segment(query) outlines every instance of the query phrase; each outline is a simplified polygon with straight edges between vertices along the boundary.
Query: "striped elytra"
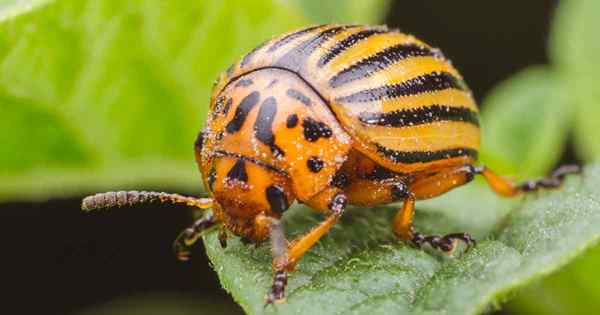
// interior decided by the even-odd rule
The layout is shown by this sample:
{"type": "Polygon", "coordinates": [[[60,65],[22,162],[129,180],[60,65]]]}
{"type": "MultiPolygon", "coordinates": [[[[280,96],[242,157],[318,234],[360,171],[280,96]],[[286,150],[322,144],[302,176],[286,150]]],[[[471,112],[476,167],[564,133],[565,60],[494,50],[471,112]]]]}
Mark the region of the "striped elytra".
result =
{"type": "MultiPolygon", "coordinates": [[[[344,130],[356,142],[352,147],[389,169],[399,172],[410,172],[426,170],[433,165],[444,165],[448,163],[462,163],[476,158],[479,147],[479,135],[478,110],[469,90],[459,73],[439,50],[407,34],[381,26],[333,25],[319,25],[291,32],[265,42],[253,50],[221,77],[213,93],[214,98],[233,82],[238,86],[248,81],[247,74],[266,69],[280,69],[298,77],[334,115],[344,130]]],[[[309,107],[311,100],[297,90],[296,86],[286,87],[286,96],[299,101],[309,107]]],[[[317,137],[309,125],[309,142],[317,137]]],[[[278,103],[290,102],[283,97],[278,103]]],[[[301,119],[298,124],[303,125],[305,121],[301,119]]]]}
{"type": "MultiPolygon", "coordinates": [[[[479,146],[479,124],[478,109],[463,78],[441,51],[407,34],[381,26],[339,25],[318,25],[290,32],[263,42],[226,70],[214,87],[211,108],[204,141],[197,153],[199,165],[216,200],[235,208],[247,203],[260,211],[279,214],[283,212],[280,206],[297,199],[315,208],[326,208],[325,195],[332,197],[331,189],[351,189],[363,180],[375,183],[365,190],[380,189],[378,182],[399,178],[414,180],[436,171],[472,162],[476,159],[479,146]],[[266,178],[254,178],[247,165],[257,166],[269,174],[266,178]],[[349,169],[342,185],[336,180],[343,169],[349,169]],[[376,165],[373,170],[366,170],[364,165],[376,165]],[[267,177],[278,177],[280,182],[271,181],[267,177]],[[272,187],[281,187],[276,194],[272,187]],[[227,155],[228,162],[221,161],[227,155]]],[[[226,222],[232,221],[231,215],[242,210],[225,209],[215,214],[226,222]]],[[[385,203],[393,197],[383,194],[368,203],[385,203]]],[[[349,193],[348,200],[360,203],[364,200],[349,193]]]]}
{"type": "Polygon", "coordinates": [[[558,187],[566,175],[579,170],[573,167],[560,168],[547,178],[515,184],[497,175],[485,167],[474,165],[479,149],[480,126],[477,106],[463,78],[441,51],[409,35],[382,27],[351,25],[319,25],[291,32],[264,42],[227,69],[214,86],[207,122],[194,143],[195,156],[210,198],[196,198],[156,192],[112,192],[90,196],[83,201],[82,208],[88,210],[153,202],[181,204],[202,209],[212,209],[177,238],[173,247],[178,258],[188,260],[191,246],[211,226],[221,226],[218,238],[222,246],[226,246],[227,231],[256,243],[271,239],[273,280],[266,302],[273,303],[284,298],[288,272],[292,272],[300,259],[342,216],[347,205],[373,206],[403,201],[391,224],[397,238],[419,247],[426,243],[438,250],[451,251],[459,240],[471,247],[476,243],[467,233],[426,236],[415,230],[412,224],[416,201],[435,197],[471,181],[476,174],[482,175],[494,191],[503,196],[513,196],[543,188],[558,187]],[[281,217],[296,200],[324,214],[324,220],[291,242],[286,237],[281,217]]]}

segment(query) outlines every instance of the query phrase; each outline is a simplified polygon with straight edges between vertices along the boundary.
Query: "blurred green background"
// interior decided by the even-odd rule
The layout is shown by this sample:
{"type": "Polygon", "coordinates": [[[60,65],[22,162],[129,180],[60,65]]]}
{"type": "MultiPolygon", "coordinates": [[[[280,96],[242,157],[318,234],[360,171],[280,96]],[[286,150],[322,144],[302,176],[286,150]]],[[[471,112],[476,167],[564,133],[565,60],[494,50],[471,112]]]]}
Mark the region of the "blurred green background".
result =
{"type": "MultiPolygon", "coordinates": [[[[595,137],[600,123],[600,44],[596,33],[600,26],[600,5],[594,0],[470,1],[341,1],[289,0],[164,1],[0,0],[0,215],[5,242],[2,265],[3,283],[19,313],[139,314],[238,313],[242,311],[221,288],[201,248],[197,248],[193,264],[178,264],[170,253],[170,242],[192,217],[180,207],[136,209],[83,216],[79,210],[79,199],[85,194],[110,189],[146,188],[197,194],[202,191],[191,151],[193,140],[205,120],[211,84],[221,71],[257,44],[274,35],[308,24],[331,22],[360,23],[384,23],[410,33],[442,49],[463,74],[481,105],[483,120],[483,161],[503,174],[524,178],[543,174],[561,162],[592,162],[600,156],[600,141],[595,137]]],[[[498,312],[508,314],[570,314],[600,312],[600,258],[597,247],[557,273],[521,291],[498,312]]]]}

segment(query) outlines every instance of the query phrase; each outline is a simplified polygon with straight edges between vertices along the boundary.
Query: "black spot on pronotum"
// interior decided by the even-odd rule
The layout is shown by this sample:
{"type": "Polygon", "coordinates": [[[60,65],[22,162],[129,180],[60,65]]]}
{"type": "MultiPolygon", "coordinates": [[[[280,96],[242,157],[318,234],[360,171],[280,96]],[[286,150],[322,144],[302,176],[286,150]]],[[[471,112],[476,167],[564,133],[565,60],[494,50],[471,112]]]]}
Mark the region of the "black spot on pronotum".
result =
{"type": "Polygon", "coordinates": [[[260,92],[254,91],[242,99],[242,100],[237,108],[233,118],[227,125],[225,129],[229,134],[239,131],[242,127],[246,119],[248,114],[254,107],[258,103],[260,96],[260,92]]]}
{"type": "Polygon", "coordinates": [[[294,99],[300,102],[306,106],[311,106],[312,104],[310,98],[301,92],[295,89],[291,88],[287,90],[286,94],[293,99],[294,99]]]}
{"type": "Polygon", "coordinates": [[[286,122],[286,127],[289,128],[293,128],[297,126],[298,122],[298,117],[296,114],[292,114],[288,116],[286,122]]]}
{"type": "Polygon", "coordinates": [[[266,197],[268,201],[272,211],[276,213],[282,213],[289,208],[288,201],[282,188],[273,184],[266,189],[266,197]]]}
{"type": "Polygon", "coordinates": [[[231,181],[237,181],[247,183],[248,181],[248,175],[246,169],[245,164],[243,160],[239,159],[230,170],[226,176],[226,180],[231,181]]]}
{"type": "Polygon", "coordinates": [[[285,156],[284,152],[275,143],[275,136],[273,133],[272,125],[277,111],[277,102],[275,98],[271,96],[266,99],[262,104],[259,110],[254,126],[254,130],[256,138],[263,143],[271,148],[272,153],[277,156],[285,156]]]}
{"type": "Polygon", "coordinates": [[[317,121],[307,116],[303,121],[302,125],[305,139],[310,142],[314,142],[321,138],[330,138],[332,135],[332,130],[325,123],[317,121]]]}
{"type": "Polygon", "coordinates": [[[223,115],[227,115],[232,105],[233,101],[231,98],[228,98],[223,107],[222,112],[223,115]]]}
{"type": "Polygon", "coordinates": [[[314,173],[318,173],[324,166],[324,161],[315,156],[311,157],[307,160],[307,166],[310,171],[314,173]]]}

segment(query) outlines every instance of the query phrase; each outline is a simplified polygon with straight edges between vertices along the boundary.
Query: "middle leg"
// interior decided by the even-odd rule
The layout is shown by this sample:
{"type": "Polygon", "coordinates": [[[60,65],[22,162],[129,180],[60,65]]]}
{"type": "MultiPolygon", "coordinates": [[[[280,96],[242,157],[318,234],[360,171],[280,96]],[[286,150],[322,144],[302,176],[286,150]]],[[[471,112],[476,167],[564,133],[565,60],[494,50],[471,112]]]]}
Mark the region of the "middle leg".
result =
{"type": "Polygon", "coordinates": [[[415,194],[409,191],[405,184],[396,184],[395,190],[398,197],[403,197],[404,201],[403,207],[399,210],[394,218],[393,224],[394,232],[399,239],[410,242],[417,247],[421,247],[426,243],[430,244],[432,247],[445,252],[450,252],[454,250],[458,241],[463,241],[467,246],[467,250],[476,244],[475,240],[467,233],[453,233],[442,236],[438,235],[424,235],[415,231],[413,226],[414,208],[416,199],[415,194]]]}

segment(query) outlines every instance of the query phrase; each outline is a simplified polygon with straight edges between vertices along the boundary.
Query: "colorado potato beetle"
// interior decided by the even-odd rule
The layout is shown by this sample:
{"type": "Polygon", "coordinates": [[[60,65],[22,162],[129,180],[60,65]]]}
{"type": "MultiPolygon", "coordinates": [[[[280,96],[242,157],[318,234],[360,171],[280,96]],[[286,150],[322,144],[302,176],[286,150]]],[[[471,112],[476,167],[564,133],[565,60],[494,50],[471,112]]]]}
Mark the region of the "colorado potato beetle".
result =
{"type": "Polygon", "coordinates": [[[463,78],[441,51],[411,36],[383,26],[337,25],[320,25],[306,28],[275,37],[252,50],[223,73],[213,88],[208,118],[195,143],[195,155],[209,198],[196,198],[157,192],[112,192],[90,196],[83,200],[82,209],[88,209],[139,204],[154,201],[178,203],[201,209],[213,209],[177,237],[173,248],[180,259],[188,259],[190,248],[207,228],[220,224],[219,238],[225,247],[228,231],[256,244],[270,238],[272,249],[273,284],[267,295],[267,303],[283,300],[288,271],[292,272],[300,259],[340,218],[348,204],[370,206],[402,201],[403,205],[393,220],[393,230],[399,239],[420,247],[426,243],[440,251],[452,251],[459,240],[473,246],[476,242],[466,233],[426,236],[414,230],[412,225],[415,201],[435,197],[472,180],[474,175],[481,174],[496,193],[508,197],[543,188],[559,187],[565,175],[579,171],[576,166],[561,167],[546,178],[514,184],[482,166],[475,166],[480,140],[478,108],[463,78]],[[280,218],[295,200],[324,213],[325,220],[300,237],[288,243],[280,218]]]}

